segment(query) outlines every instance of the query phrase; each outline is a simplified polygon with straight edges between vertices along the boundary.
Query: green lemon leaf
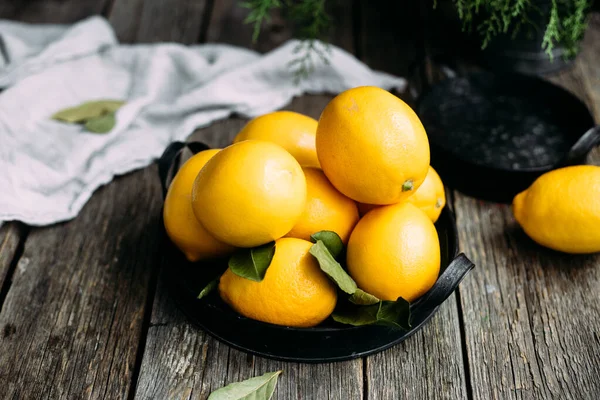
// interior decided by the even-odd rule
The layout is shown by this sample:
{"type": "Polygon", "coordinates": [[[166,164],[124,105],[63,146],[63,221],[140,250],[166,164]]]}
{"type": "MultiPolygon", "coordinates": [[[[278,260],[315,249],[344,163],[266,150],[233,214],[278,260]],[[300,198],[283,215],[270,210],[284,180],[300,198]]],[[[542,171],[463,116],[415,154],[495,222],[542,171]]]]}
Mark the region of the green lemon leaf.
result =
{"type": "Polygon", "coordinates": [[[309,251],[317,260],[322,271],[330,277],[343,292],[352,295],[357,290],[357,286],[355,282],[334,258],[323,241],[317,240],[315,244],[312,245],[309,251]]]}
{"type": "Polygon", "coordinates": [[[213,291],[218,287],[219,279],[218,277],[210,282],[202,289],[197,298],[197,299],[201,299],[205,297],[213,291]]]}
{"type": "Polygon", "coordinates": [[[277,383],[278,376],[283,372],[281,371],[274,372],[270,372],[258,377],[253,378],[240,382],[230,384],[211,393],[207,400],[270,400],[273,394],[277,383]]]}
{"type": "Polygon", "coordinates": [[[338,256],[342,253],[344,246],[342,240],[336,232],[324,230],[313,234],[310,236],[314,244],[319,240],[323,242],[333,257],[337,259],[338,256]]]}
{"type": "Polygon", "coordinates": [[[229,260],[228,265],[232,272],[241,277],[254,281],[259,282],[263,280],[267,270],[275,253],[275,243],[274,241],[258,247],[247,249],[242,249],[233,254],[229,260]]]}
{"type": "Polygon", "coordinates": [[[108,133],[116,124],[115,114],[116,113],[113,112],[94,118],[87,120],[84,125],[87,131],[94,133],[108,133]]]}
{"type": "Polygon", "coordinates": [[[404,299],[400,297],[395,301],[382,301],[377,316],[377,324],[391,326],[405,330],[409,330],[411,326],[410,321],[410,303],[404,299]]]}
{"type": "Polygon", "coordinates": [[[372,305],[378,303],[380,300],[376,297],[366,292],[359,288],[348,298],[350,302],[357,305],[372,305]]]}
{"type": "Polygon", "coordinates": [[[80,105],[75,107],[64,109],[52,115],[51,119],[72,123],[80,123],[85,122],[91,119],[96,118],[108,113],[113,113],[121,107],[125,102],[118,100],[99,100],[97,101],[92,101],[83,103],[80,105]]]}
{"type": "Polygon", "coordinates": [[[407,301],[400,297],[395,301],[380,301],[376,304],[365,306],[348,306],[336,311],[332,314],[332,318],[337,322],[354,326],[375,325],[382,325],[400,329],[409,330],[411,326],[410,323],[410,305],[407,301]]]}
{"type": "Polygon", "coordinates": [[[371,306],[347,307],[342,310],[336,309],[332,315],[334,321],[345,324],[356,326],[372,325],[377,322],[377,314],[379,310],[380,304],[379,302],[371,306]]]}

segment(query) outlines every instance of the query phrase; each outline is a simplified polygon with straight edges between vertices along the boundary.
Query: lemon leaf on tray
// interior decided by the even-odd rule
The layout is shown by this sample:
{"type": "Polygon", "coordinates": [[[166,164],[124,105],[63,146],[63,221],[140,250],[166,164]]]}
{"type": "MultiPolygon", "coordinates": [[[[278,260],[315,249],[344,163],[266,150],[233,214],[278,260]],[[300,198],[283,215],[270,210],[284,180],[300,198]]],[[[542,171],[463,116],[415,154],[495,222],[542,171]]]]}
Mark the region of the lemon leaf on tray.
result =
{"type": "Polygon", "coordinates": [[[357,286],[355,282],[350,276],[334,258],[325,243],[321,240],[317,240],[315,244],[312,245],[309,251],[316,259],[322,271],[333,280],[340,289],[346,293],[351,295],[355,293],[357,289],[357,286]]]}
{"type": "Polygon", "coordinates": [[[239,250],[230,257],[228,264],[229,267],[233,273],[241,277],[254,281],[259,282],[263,280],[267,270],[275,253],[275,241],[253,248],[239,250]]]}
{"type": "Polygon", "coordinates": [[[272,372],[240,382],[232,383],[211,393],[207,400],[267,400],[271,399],[276,387],[278,377],[283,371],[275,371],[277,372],[272,372]]]}
{"type": "Polygon", "coordinates": [[[115,113],[125,102],[118,100],[98,100],[83,103],[78,106],[61,110],[51,116],[52,119],[71,123],[82,123],[94,118],[97,118],[109,113],[115,113]]]}
{"type": "Polygon", "coordinates": [[[353,307],[348,306],[336,311],[332,314],[332,318],[337,322],[354,326],[375,325],[382,325],[400,329],[409,330],[411,326],[410,321],[410,306],[409,302],[400,297],[395,301],[380,301],[374,305],[353,307]]]}
{"type": "Polygon", "coordinates": [[[366,292],[359,288],[350,296],[348,300],[352,303],[358,305],[372,305],[377,303],[381,301],[377,297],[366,292]]]}
{"type": "Polygon", "coordinates": [[[201,299],[205,297],[213,291],[218,287],[219,279],[220,278],[216,278],[208,283],[200,292],[197,298],[197,299],[201,299]]]}
{"type": "Polygon", "coordinates": [[[310,237],[314,244],[319,240],[323,242],[331,254],[336,260],[341,253],[343,252],[344,245],[341,239],[337,233],[332,231],[323,230],[313,234],[310,237]]]}

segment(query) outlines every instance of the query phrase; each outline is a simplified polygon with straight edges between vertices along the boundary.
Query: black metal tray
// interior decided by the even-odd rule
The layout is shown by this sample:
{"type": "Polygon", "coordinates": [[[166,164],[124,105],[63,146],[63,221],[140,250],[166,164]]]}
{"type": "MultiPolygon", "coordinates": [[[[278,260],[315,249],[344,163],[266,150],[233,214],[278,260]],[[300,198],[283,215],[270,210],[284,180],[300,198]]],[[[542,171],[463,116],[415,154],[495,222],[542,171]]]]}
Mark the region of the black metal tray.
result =
{"type": "Polygon", "coordinates": [[[421,95],[415,108],[428,134],[430,145],[432,166],[437,170],[445,184],[475,197],[500,202],[510,202],[515,195],[529,187],[537,177],[555,168],[584,163],[587,155],[600,141],[600,127],[594,127],[594,120],[585,105],[571,93],[542,79],[513,73],[494,73],[483,71],[446,79],[434,85],[421,95]]]}
{"type": "MultiPolygon", "coordinates": [[[[458,254],[458,241],[455,222],[451,210],[445,208],[436,224],[441,246],[441,271],[437,282],[431,290],[411,305],[411,330],[406,331],[379,326],[354,327],[337,323],[330,319],[313,328],[295,328],[278,326],[246,318],[238,314],[222,301],[216,291],[199,301],[196,296],[208,282],[224,271],[227,265],[227,259],[204,260],[196,263],[189,262],[171,242],[163,229],[163,249],[168,260],[167,282],[174,300],[190,321],[219,340],[237,349],[257,355],[279,360],[314,363],[346,360],[377,353],[405,340],[419,330],[437,311],[440,305],[456,288],[463,278],[475,265],[462,254],[458,254]]],[[[187,146],[194,152],[209,148],[201,143],[187,144],[176,142],[165,151],[159,162],[159,172],[164,189],[168,187],[170,173],[173,165],[177,164],[182,149],[187,146]]]]}

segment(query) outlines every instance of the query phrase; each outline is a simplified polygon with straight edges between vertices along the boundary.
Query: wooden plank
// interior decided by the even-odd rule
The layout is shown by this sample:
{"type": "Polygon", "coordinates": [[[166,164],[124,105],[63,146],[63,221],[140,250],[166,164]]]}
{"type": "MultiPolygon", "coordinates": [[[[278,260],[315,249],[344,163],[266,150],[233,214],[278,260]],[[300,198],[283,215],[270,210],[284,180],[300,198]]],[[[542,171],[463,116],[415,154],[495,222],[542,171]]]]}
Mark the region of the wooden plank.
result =
{"type": "Polygon", "coordinates": [[[358,12],[360,24],[359,29],[360,35],[358,39],[358,56],[373,69],[380,69],[390,73],[406,77],[412,72],[411,68],[419,59],[421,40],[420,10],[418,1],[411,0],[407,2],[388,2],[376,4],[372,4],[365,2],[358,2],[359,8],[358,12]]]}
{"type": "Polygon", "coordinates": [[[460,293],[474,398],[481,399],[555,398],[568,399],[588,399],[600,389],[600,382],[595,378],[600,372],[598,357],[598,333],[600,329],[600,307],[597,294],[600,289],[600,256],[568,256],[544,249],[532,242],[516,225],[509,206],[489,204],[458,194],[455,202],[459,234],[464,250],[479,267],[461,286],[460,293]]]}
{"type": "Polygon", "coordinates": [[[11,19],[34,23],[72,23],[92,15],[102,14],[109,7],[112,0],[79,0],[75,1],[55,0],[10,0],[0,2],[0,18],[11,19]]]}
{"type": "MultiPolygon", "coordinates": [[[[266,21],[261,30],[260,37],[256,43],[252,42],[253,26],[243,22],[248,14],[248,10],[240,6],[240,2],[235,0],[221,0],[215,1],[207,33],[207,42],[225,43],[254,49],[260,52],[266,52],[282,44],[294,36],[293,28],[283,16],[280,10],[275,10],[270,20],[266,21]]],[[[332,19],[332,29],[327,38],[330,42],[350,52],[354,52],[353,17],[353,8],[350,2],[342,0],[327,1],[327,11],[332,19]]]]}
{"type": "Polygon", "coordinates": [[[0,342],[0,365],[12,367],[0,369],[0,385],[6,398],[123,398],[127,395],[135,364],[151,277],[156,267],[158,228],[160,209],[160,188],[153,167],[120,178],[98,190],[76,219],[70,222],[32,230],[25,244],[24,252],[18,263],[0,318],[0,325],[9,333],[0,342]]]}
{"type": "MultiPolygon", "coordinates": [[[[469,363],[471,367],[471,384],[474,398],[486,399],[491,398],[508,399],[533,398],[592,399],[600,388],[600,382],[595,378],[600,371],[599,353],[600,307],[597,294],[600,289],[600,255],[576,256],[562,254],[542,248],[529,239],[517,225],[508,206],[481,202],[456,192],[455,203],[459,234],[464,250],[479,267],[474,271],[471,278],[463,283],[460,290],[469,363]]],[[[600,86],[597,79],[597,62],[600,52],[597,42],[600,37],[598,17],[594,16],[584,44],[583,52],[573,67],[549,77],[551,81],[564,87],[586,102],[598,120],[600,86]]],[[[597,149],[589,160],[596,165],[600,164],[599,153],[597,149]]]]}
{"type": "Polygon", "coordinates": [[[214,3],[206,38],[207,42],[226,43],[233,45],[250,48],[261,52],[265,52],[278,46],[292,37],[292,31],[290,26],[286,23],[279,10],[275,10],[270,20],[265,22],[261,30],[259,40],[254,44],[252,40],[253,32],[253,25],[243,23],[249,12],[249,10],[240,6],[240,2],[236,0],[219,0],[214,3]]]}
{"type": "MultiPolygon", "coordinates": [[[[78,217],[72,222],[32,231],[26,244],[24,253],[19,262],[0,317],[0,326],[8,327],[0,344],[0,364],[12,367],[0,369],[0,385],[3,394],[10,398],[126,398],[136,375],[147,328],[144,324],[154,291],[158,260],[158,247],[161,199],[156,167],[151,167],[118,179],[96,193],[78,217]]],[[[131,38],[145,41],[175,39],[193,43],[200,33],[196,20],[201,20],[205,2],[182,1],[178,3],[171,2],[162,8],[159,1],[145,1],[142,15],[131,38]]],[[[112,11],[113,23],[129,25],[129,15],[118,14],[123,2],[118,2],[112,11]]],[[[54,20],[52,15],[39,16],[44,21],[54,20]]],[[[72,8],[80,7],[80,3],[69,2],[72,8]]]]}
{"type": "MultiPolygon", "coordinates": [[[[280,378],[275,398],[313,398],[362,399],[363,387],[362,360],[333,364],[311,365],[278,362],[248,355],[224,345],[190,325],[176,308],[164,285],[164,279],[160,278],[154,304],[149,331],[135,395],[136,399],[170,398],[177,399],[204,399],[214,390],[227,384],[271,371],[282,369],[284,373],[280,378]]],[[[284,26],[284,21],[277,15],[263,30],[259,42],[253,46],[251,39],[251,27],[242,24],[246,11],[233,1],[217,1],[214,5],[206,39],[210,42],[228,43],[253,48],[260,51],[268,51],[289,38],[292,31],[284,26]]],[[[189,140],[201,140],[214,147],[226,147],[247,120],[233,118],[218,122],[193,134],[189,140]]],[[[317,118],[330,97],[324,96],[304,96],[294,100],[287,109],[303,112],[317,118]]],[[[351,13],[348,9],[344,18],[345,23],[351,21],[351,13]]],[[[336,43],[346,47],[352,44],[352,34],[349,41],[336,43]]],[[[339,25],[335,31],[351,29],[339,25]]],[[[344,33],[332,36],[348,39],[344,33]]],[[[168,260],[163,260],[164,266],[168,265],[168,260]]]]}
{"type": "Polygon", "coordinates": [[[177,42],[185,44],[192,44],[197,42],[201,35],[207,0],[180,0],[174,1],[152,0],[115,0],[109,15],[109,20],[115,29],[118,38],[123,42],[177,42]]]}
{"type": "Polygon", "coordinates": [[[19,246],[25,238],[27,229],[21,224],[16,222],[7,222],[0,226],[0,309],[1,311],[5,293],[7,293],[12,271],[10,271],[12,266],[14,265],[20,256],[19,251],[19,246]]]}
{"type": "Polygon", "coordinates": [[[583,43],[582,51],[577,60],[577,64],[581,72],[583,82],[587,93],[589,97],[589,106],[594,116],[597,123],[600,123],[600,68],[598,68],[600,57],[600,12],[595,12],[590,15],[588,27],[583,43]]]}
{"type": "Polygon", "coordinates": [[[457,312],[456,296],[451,296],[440,308],[436,316],[420,331],[406,341],[395,347],[384,352],[367,358],[366,363],[366,375],[369,400],[387,399],[392,400],[401,398],[428,399],[462,399],[467,397],[467,390],[461,352],[461,337],[457,312]]]}
{"type": "MultiPolygon", "coordinates": [[[[459,312],[455,296],[451,296],[432,320],[421,330],[405,342],[385,352],[367,358],[365,367],[367,399],[428,398],[440,398],[455,399],[467,397],[468,391],[462,351],[459,312]]],[[[360,17],[361,21],[358,51],[361,57],[370,67],[409,78],[412,84],[418,87],[415,74],[411,74],[411,65],[418,61],[418,57],[423,53],[418,2],[411,1],[407,4],[399,2],[386,4],[385,12],[372,5],[361,2],[360,17]]],[[[412,98],[406,93],[400,96],[410,104],[412,98]]]]}

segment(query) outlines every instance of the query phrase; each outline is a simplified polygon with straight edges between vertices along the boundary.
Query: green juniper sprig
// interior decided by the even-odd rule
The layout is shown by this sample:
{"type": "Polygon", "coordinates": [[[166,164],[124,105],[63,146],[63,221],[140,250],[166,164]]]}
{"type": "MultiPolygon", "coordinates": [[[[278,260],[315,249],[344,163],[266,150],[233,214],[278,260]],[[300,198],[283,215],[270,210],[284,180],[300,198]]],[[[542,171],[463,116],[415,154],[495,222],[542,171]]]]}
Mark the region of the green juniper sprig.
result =
{"type": "MultiPolygon", "coordinates": [[[[531,17],[540,11],[537,0],[452,0],[465,31],[475,31],[479,36],[484,50],[496,36],[508,34],[515,38],[521,29],[530,28],[544,32],[542,47],[551,60],[554,55],[553,50],[559,46],[564,47],[564,57],[573,58],[577,53],[586,28],[586,17],[593,0],[550,0],[550,15],[544,26],[536,26],[531,17]]],[[[297,38],[301,40],[295,52],[299,55],[290,64],[296,73],[296,77],[301,79],[309,75],[314,68],[315,60],[328,61],[328,46],[320,44],[319,39],[324,40],[332,25],[332,19],[326,10],[326,0],[244,0],[241,5],[251,10],[245,22],[253,24],[253,40],[257,41],[262,24],[269,20],[272,12],[280,7],[288,20],[293,23],[297,38]]],[[[374,7],[378,5],[364,0],[361,5],[374,7]]],[[[434,9],[438,0],[433,0],[434,9]]]]}
{"type": "Polygon", "coordinates": [[[248,0],[241,2],[241,6],[250,10],[250,11],[244,22],[248,24],[253,24],[253,41],[256,42],[260,34],[260,30],[263,24],[271,19],[271,12],[275,9],[281,7],[281,0],[248,0]]]}
{"type": "Polygon", "coordinates": [[[294,23],[296,37],[301,40],[294,50],[297,57],[288,63],[298,81],[306,78],[313,72],[316,60],[328,63],[329,46],[319,40],[324,40],[332,25],[332,20],[325,7],[326,0],[250,0],[242,2],[243,7],[250,9],[250,13],[244,22],[253,24],[253,42],[257,41],[262,25],[269,20],[271,12],[278,8],[284,8],[286,18],[294,23]]]}
{"type": "Polygon", "coordinates": [[[519,31],[525,26],[530,26],[534,29],[544,29],[542,47],[551,60],[553,56],[553,50],[558,46],[562,46],[565,50],[565,57],[572,58],[577,54],[579,45],[586,28],[586,14],[591,6],[592,0],[551,0],[550,16],[545,27],[535,26],[530,18],[532,14],[541,12],[534,0],[453,0],[459,17],[463,24],[463,29],[469,31],[475,30],[480,36],[484,50],[496,36],[503,34],[510,34],[514,38],[519,31]]]}

